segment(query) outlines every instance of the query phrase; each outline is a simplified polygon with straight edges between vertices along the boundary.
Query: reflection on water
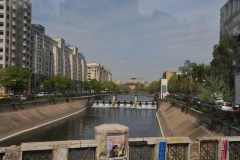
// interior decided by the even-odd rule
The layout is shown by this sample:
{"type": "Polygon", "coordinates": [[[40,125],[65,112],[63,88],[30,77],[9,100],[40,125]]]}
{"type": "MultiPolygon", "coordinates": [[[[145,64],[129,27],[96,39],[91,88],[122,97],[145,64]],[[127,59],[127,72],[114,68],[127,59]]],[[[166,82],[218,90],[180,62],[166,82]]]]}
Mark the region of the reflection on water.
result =
{"type": "Polygon", "coordinates": [[[40,129],[18,136],[7,141],[0,143],[0,146],[18,145],[23,142],[32,142],[49,141],[72,140],[79,140],[94,139],[94,127],[103,124],[112,123],[116,123],[124,125],[129,127],[129,135],[131,138],[138,137],[159,137],[161,133],[160,132],[158,122],[156,118],[156,109],[151,110],[147,109],[115,108],[94,108],[90,107],[78,114],[69,118],[56,123],[50,126],[44,127],[40,129]]]}

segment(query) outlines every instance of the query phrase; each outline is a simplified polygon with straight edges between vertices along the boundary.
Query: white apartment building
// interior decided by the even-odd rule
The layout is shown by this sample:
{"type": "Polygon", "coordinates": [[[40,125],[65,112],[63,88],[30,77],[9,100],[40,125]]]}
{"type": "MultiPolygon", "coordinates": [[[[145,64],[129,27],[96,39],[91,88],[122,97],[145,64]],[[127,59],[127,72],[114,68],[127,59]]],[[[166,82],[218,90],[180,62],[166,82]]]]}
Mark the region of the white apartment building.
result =
{"type": "Polygon", "coordinates": [[[120,79],[118,78],[112,78],[112,82],[119,85],[122,84],[120,79]]]}
{"type": "Polygon", "coordinates": [[[100,82],[111,81],[112,77],[112,75],[111,70],[110,70],[106,68],[100,64],[96,62],[92,62],[87,64],[87,80],[94,79],[98,80],[100,82]]]}
{"type": "Polygon", "coordinates": [[[81,60],[82,71],[80,71],[79,70],[79,74],[81,72],[82,74],[82,78],[81,79],[82,81],[86,81],[87,80],[86,76],[87,78],[86,73],[87,75],[87,67],[85,58],[82,53],[77,53],[79,54],[78,59],[80,62],[81,60]]]}
{"type": "Polygon", "coordinates": [[[145,84],[148,82],[144,79],[146,78],[132,78],[126,83],[136,83],[145,84]]]}
{"type": "Polygon", "coordinates": [[[224,37],[224,35],[228,34],[233,35],[234,40],[233,57],[234,57],[232,66],[233,70],[232,71],[232,75],[230,79],[231,83],[231,87],[235,86],[234,85],[234,76],[236,73],[240,73],[240,0],[228,0],[220,10],[220,39],[224,37]]]}
{"type": "Polygon", "coordinates": [[[33,64],[29,64],[33,67],[29,70],[32,72],[31,84],[32,92],[36,93],[41,89],[41,85],[45,79],[49,77],[57,74],[59,75],[75,81],[76,84],[75,89],[76,91],[80,91],[82,86],[82,59],[82,55],[78,53],[78,48],[70,45],[66,44],[64,38],[51,38],[45,35],[45,28],[38,24],[32,24],[32,35],[31,50],[33,54],[33,64]]]}
{"type": "Polygon", "coordinates": [[[30,67],[30,48],[31,14],[31,4],[29,0],[4,0],[0,1],[0,68],[4,68],[8,66],[19,66],[20,68],[24,68],[29,69],[30,67]]]}

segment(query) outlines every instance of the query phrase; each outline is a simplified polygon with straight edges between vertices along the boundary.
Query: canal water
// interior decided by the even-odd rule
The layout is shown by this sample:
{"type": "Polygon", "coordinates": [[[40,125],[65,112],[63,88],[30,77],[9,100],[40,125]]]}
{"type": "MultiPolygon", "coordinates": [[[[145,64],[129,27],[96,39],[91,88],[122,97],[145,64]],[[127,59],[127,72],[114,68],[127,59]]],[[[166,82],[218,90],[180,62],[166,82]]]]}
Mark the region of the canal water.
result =
{"type": "MultiPolygon", "coordinates": [[[[158,121],[156,117],[156,109],[145,109],[123,108],[97,108],[89,107],[80,113],[51,125],[23,134],[6,141],[0,143],[0,147],[1,146],[19,145],[24,142],[34,142],[51,141],[74,140],[81,140],[94,139],[94,127],[102,124],[113,123],[117,123],[129,127],[129,138],[142,137],[157,137],[161,136],[158,121]]],[[[154,97],[138,96],[139,101],[152,101],[154,97]]],[[[134,96],[128,96],[118,96],[118,100],[133,100],[134,96]]],[[[103,100],[111,100],[112,97],[108,97],[103,100]]]]}

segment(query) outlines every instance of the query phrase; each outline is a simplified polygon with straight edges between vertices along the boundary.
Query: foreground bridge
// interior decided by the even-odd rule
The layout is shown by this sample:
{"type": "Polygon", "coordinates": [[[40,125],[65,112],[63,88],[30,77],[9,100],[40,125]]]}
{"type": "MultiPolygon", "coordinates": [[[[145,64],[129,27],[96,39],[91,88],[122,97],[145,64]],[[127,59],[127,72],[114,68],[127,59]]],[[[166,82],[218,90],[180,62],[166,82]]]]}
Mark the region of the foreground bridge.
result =
{"type": "Polygon", "coordinates": [[[129,128],[125,126],[117,124],[104,124],[99,126],[95,127],[95,139],[91,140],[79,140],[63,141],[45,142],[23,143],[19,146],[15,146],[0,148],[0,159],[3,160],[72,160],[80,159],[85,160],[99,160],[114,159],[118,160],[122,159],[127,160],[163,160],[168,159],[172,160],[176,159],[181,160],[216,160],[220,159],[224,160],[228,159],[233,160],[240,160],[240,155],[239,151],[240,145],[240,137],[205,137],[192,140],[187,137],[157,137],[129,138],[129,128]]]}

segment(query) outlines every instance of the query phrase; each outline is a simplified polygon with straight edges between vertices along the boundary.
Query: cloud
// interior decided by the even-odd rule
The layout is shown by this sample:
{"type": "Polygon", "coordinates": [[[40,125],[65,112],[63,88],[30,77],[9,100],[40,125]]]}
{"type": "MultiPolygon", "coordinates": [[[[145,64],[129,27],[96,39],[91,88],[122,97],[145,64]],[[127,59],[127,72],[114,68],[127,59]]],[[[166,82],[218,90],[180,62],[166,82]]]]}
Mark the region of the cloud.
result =
{"type": "Polygon", "coordinates": [[[118,61],[119,64],[124,64],[126,62],[123,60],[118,61]]]}
{"type": "Polygon", "coordinates": [[[120,77],[123,82],[128,80],[131,77],[146,77],[148,81],[158,80],[162,75],[165,70],[172,69],[178,70],[178,67],[183,65],[186,59],[199,63],[210,63],[212,56],[212,46],[218,42],[219,34],[219,11],[225,0],[212,1],[206,0],[174,0],[170,2],[166,0],[131,0],[102,0],[98,1],[88,0],[61,0],[57,1],[51,0],[32,0],[33,12],[33,22],[41,24],[46,27],[46,33],[53,37],[62,37],[72,45],[78,47],[80,52],[86,57],[87,62],[96,61],[111,69],[114,77],[120,77]]]}
{"type": "Polygon", "coordinates": [[[31,0],[33,13],[33,17],[40,18],[44,18],[44,19],[48,18],[49,19],[59,17],[60,13],[60,4],[64,2],[66,0],[31,0]]]}

